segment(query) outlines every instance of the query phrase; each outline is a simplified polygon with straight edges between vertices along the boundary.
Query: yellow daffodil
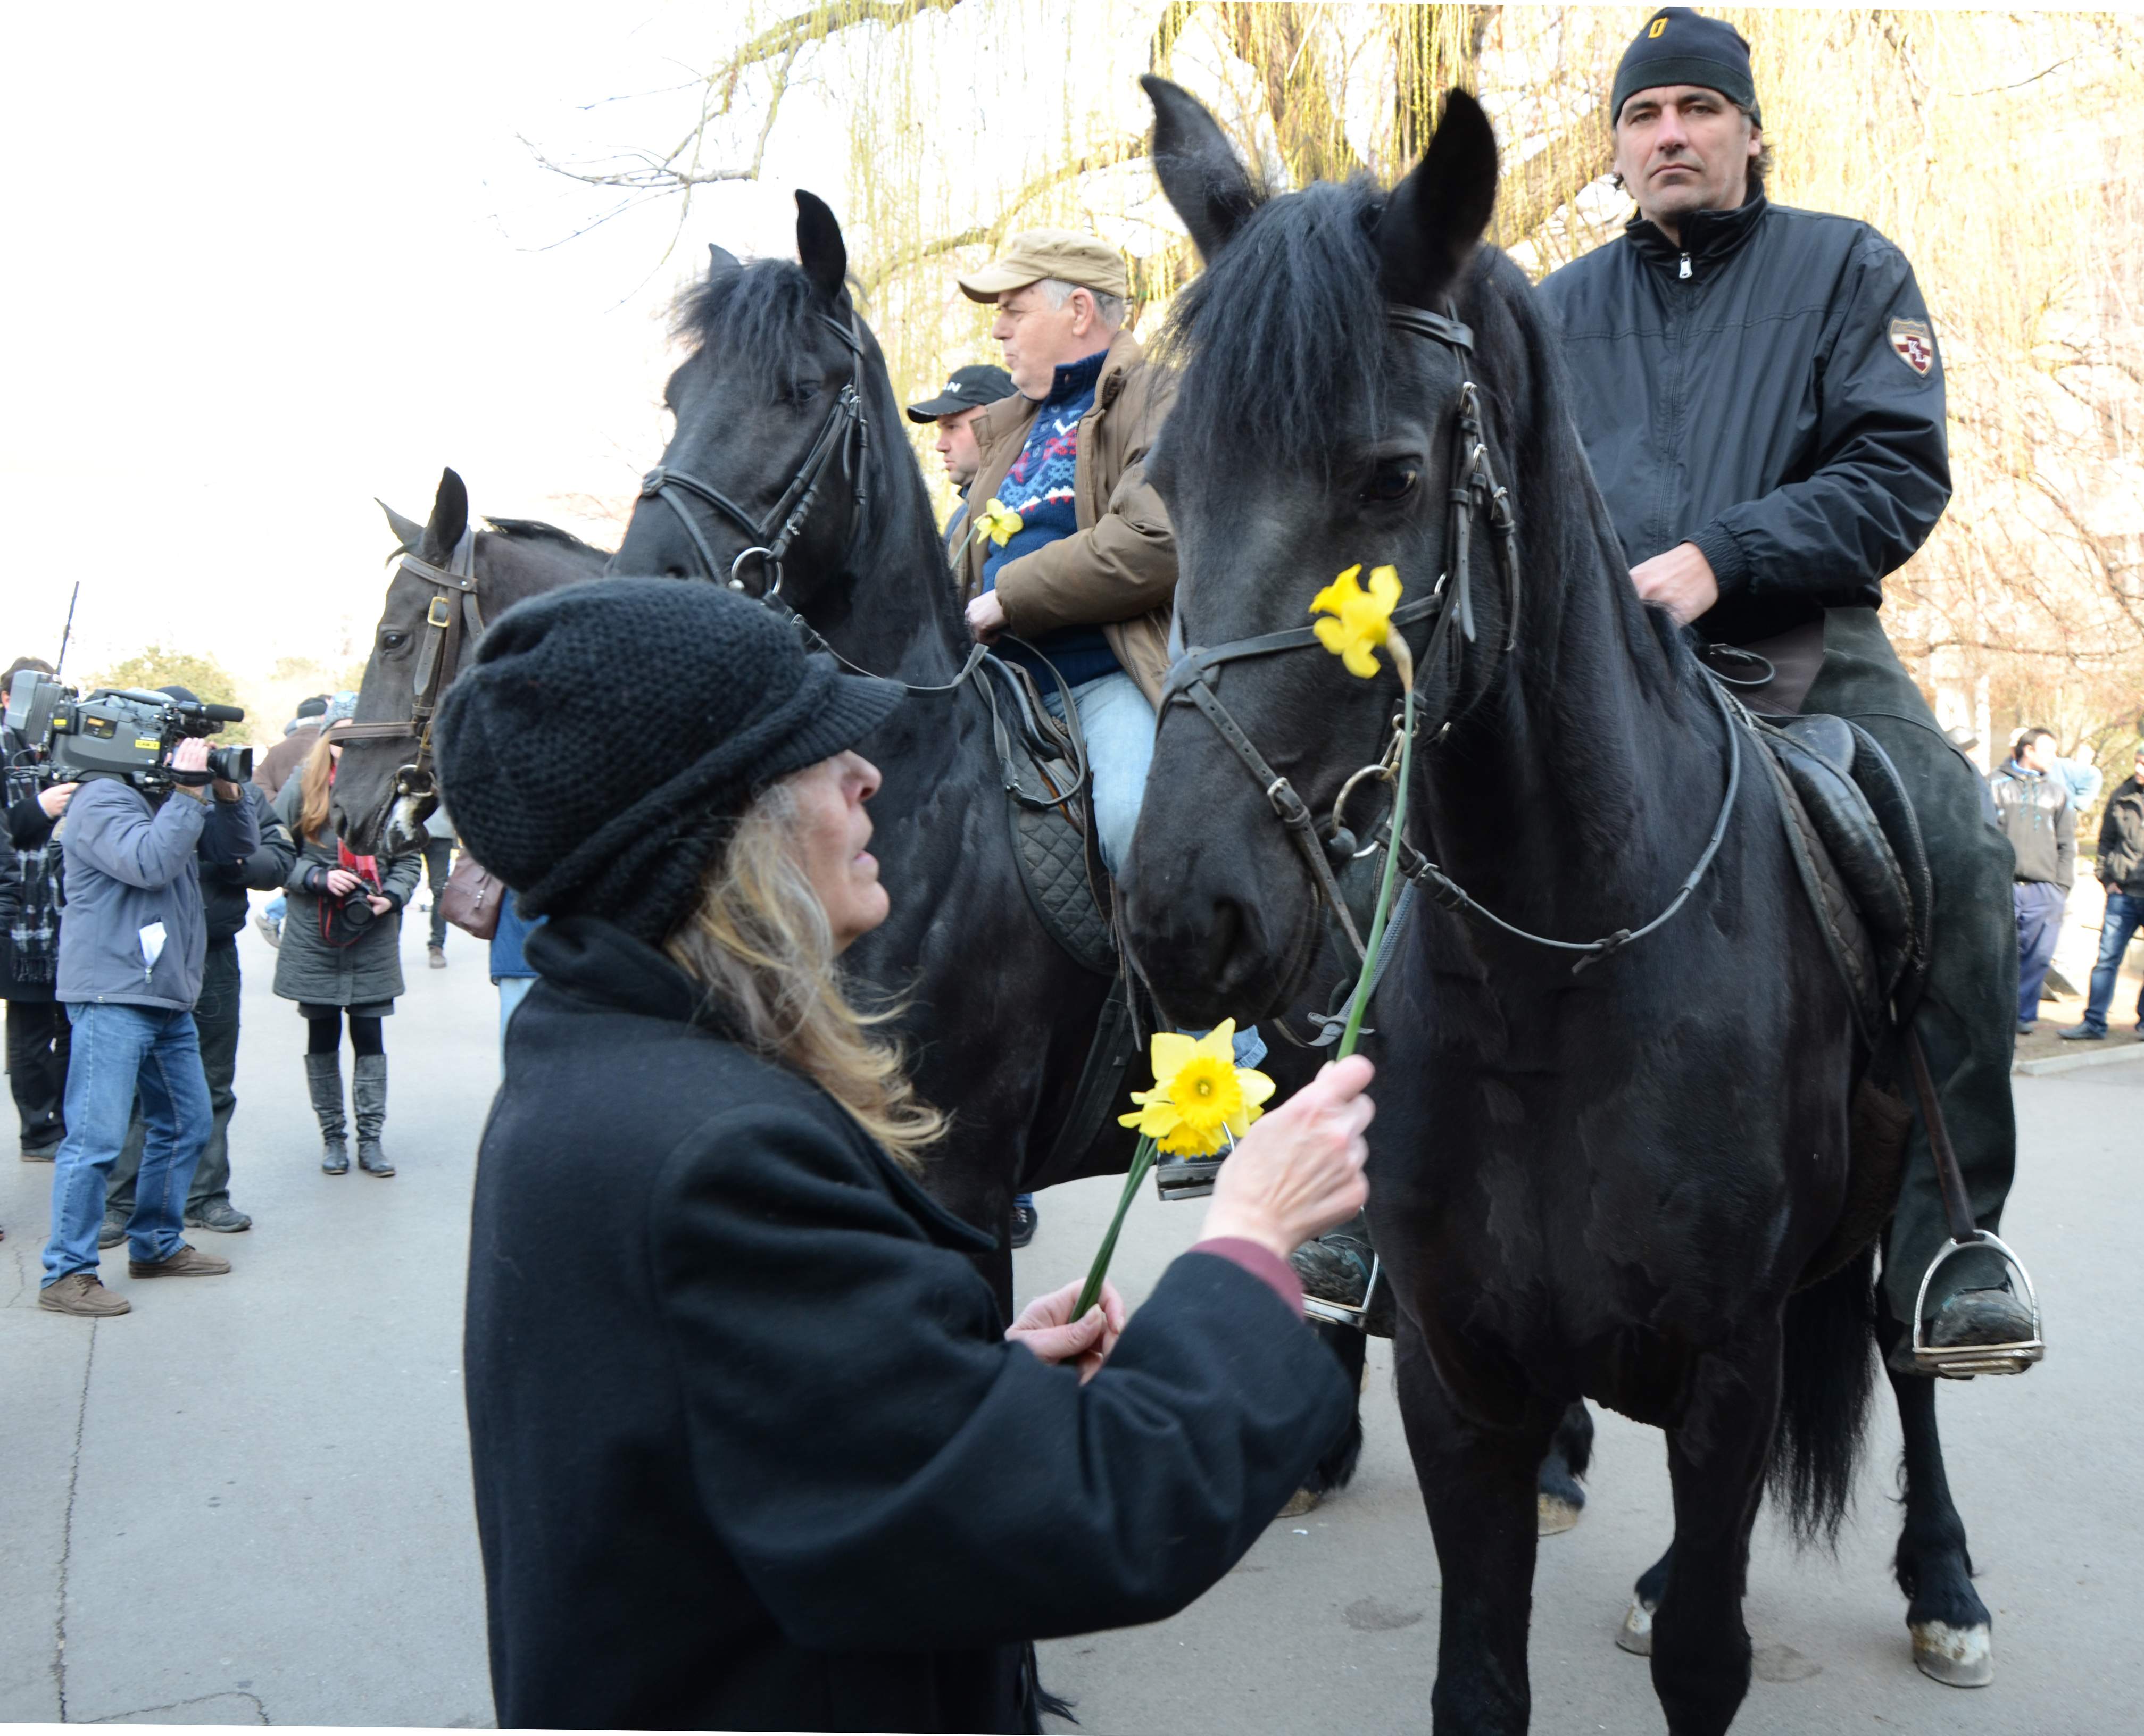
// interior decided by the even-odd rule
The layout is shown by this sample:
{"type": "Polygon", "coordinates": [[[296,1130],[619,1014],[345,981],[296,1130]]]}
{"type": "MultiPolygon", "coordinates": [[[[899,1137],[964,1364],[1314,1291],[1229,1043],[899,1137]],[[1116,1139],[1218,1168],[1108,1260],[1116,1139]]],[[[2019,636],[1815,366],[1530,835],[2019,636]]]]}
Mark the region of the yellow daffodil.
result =
{"type": "Polygon", "coordinates": [[[1151,1059],[1156,1083],[1150,1090],[1131,1094],[1139,1109],[1119,1120],[1154,1140],[1161,1151],[1180,1156],[1206,1157],[1221,1150],[1226,1138],[1240,1138],[1259,1116],[1276,1086],[1262,1073],[1234,1066],[1233,1055],[1234,1024],[1231,1019],[1199,1039],[1174,1032],[1157,1032],[1152,1039],[1151,1059]]]}
{"type": "Polygon", "coordinates": [[[1375,652],[1387,644],[1392,613],[1399,602],[1402,588],[1395,568],[1387,564],[1372,569],[1367,593],[1357,583],[1362,568],[1359,563],[1343,571],[1313,598],[1308,613],[1333,618],[1316,621],[1313,630],[1326,649],[1340,657],[1348,672],[1367,679],[1380,672],[1375,652]]]}
{"type": "Polygon", "coordinates": [[[976,519],[976,530],[1000,548],[1023,528],[1024,520],[1020,513],[1005,507],[999,498],[992,497],[976,519]]]}

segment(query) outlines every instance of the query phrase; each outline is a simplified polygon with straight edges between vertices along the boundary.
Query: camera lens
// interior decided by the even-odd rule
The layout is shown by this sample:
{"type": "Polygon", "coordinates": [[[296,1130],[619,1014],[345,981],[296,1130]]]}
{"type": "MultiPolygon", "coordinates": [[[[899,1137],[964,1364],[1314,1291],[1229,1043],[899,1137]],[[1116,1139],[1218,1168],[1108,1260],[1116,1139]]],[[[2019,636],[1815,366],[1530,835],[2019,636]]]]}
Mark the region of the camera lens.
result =
{"type": "Polygon", "coordinates": [[[229,782],[244,784],[251,781],[253,765],[253,751],[251,746],[226,746],[212,749],[209,756],[209,769],[216,778],[229,782]]]}

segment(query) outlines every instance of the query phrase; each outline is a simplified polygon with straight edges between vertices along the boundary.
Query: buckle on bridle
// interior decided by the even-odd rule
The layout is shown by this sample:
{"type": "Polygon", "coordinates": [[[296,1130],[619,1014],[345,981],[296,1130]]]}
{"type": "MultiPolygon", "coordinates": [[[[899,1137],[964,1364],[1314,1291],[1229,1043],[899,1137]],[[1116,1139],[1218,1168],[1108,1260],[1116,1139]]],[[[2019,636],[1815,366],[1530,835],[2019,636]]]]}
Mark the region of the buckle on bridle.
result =
{"type": "Polygon", "coordinates": [[[427,624],[431,627],[444,630],[451,624],[452,611],[449,598],[444,595],[435,595],[431,601],[427,615],[427,624]]]}

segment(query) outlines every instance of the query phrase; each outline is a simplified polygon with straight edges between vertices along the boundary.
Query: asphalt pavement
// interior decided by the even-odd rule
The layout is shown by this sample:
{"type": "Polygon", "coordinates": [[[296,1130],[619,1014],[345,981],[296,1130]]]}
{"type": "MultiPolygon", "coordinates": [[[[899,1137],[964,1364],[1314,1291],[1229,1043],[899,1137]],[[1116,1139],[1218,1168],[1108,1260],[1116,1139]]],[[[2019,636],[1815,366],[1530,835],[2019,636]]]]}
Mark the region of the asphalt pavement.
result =
{"type": "MultiPolygon", "coordinates": [[[[51,1168],[0,1162],[0,1720],[469,1726],[492,1720],[460,1387],[459,1320],[474,1150],[495,1077],[495,1002],[479,945],[453,934],[447,971],[427,971],[415,919],[404,937],[409,987],[389,1027],[391,1179],[322,1177],[302,1074],[303,1024],[268,989],[274,955],[250,929],[241,942],[246,981],[234,1144],[234,1196],[257,1227],[241,1236],[196,1238],[236,1265],[230,1278],[146,1285],[126,1277],[124,1247],[107,1253],[106,1281],[136,1303],[131,1316],[96,1324],[45,1314],[34,1306],[51,1168]]],[[[1747,1607],[1760,1672],[1737,1732],[1936,1731],[2045,1736],[2144,1729],[2122,1663],[2144,1595],[2137,1499],[2138,1248],[2144,1247],[2144,1047],[2136,1062],[2017,1082],[2023,1156],[2006,1232],[2032,1264],[2047,1312],[2051,1360],[2026,1377],[1946,1387],[1942,1412],[1951,1475],[1996,1624],[1997,1682],[1973,1693],[1938,1687],[1914,1671],[1889,1561],[1897,1432],[1885,1406],[1839,1556],[1799,1555],[1761,1520],[1747,1607]]],[[[1426,1730],[1435,1668],[1438,1573],[1392,1395],[1387,1347],[1372,1346],[1363,1464],[1352,1487],[1306,1517],[1279,1520],[1218,1588],[1169,1622],[1044,1645],[1043,1676],[1093,1734],[1426,1730]]],[[[1576,1531],[1542,1543],[1536,1587],[1532,1668],[1536,1731],[1646,1731],[1661,1728],[1645,1665],[1612,1646],[1631,1580],[1667,1540],[1668,1483],[1658,1434],[1603,1415],[1589,1512],[1576,1531]]],[[[1083,1272],[1118,1190],[1103,1180],[1045,1193],[1040,1234],[1017,1266],[1022,1299],[1083,1272]]],[[[1119,1253],[1118,1278],[1134,1302],[1198,1231],[1200,1205],[1138,1203],[1119,1253]]]]}

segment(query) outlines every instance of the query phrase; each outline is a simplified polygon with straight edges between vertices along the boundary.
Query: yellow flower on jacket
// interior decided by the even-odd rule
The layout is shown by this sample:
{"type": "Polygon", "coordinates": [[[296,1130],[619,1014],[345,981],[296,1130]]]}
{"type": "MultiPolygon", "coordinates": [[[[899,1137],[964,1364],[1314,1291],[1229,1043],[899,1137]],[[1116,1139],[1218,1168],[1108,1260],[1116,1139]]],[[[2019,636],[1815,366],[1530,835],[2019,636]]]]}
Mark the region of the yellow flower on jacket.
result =
{"type": "Polygon", "coordinates": [[[1362,568],[1358,563],[1342,572],[1313,598],[1308,613],[1331,617],[1315,622],[1314,631],[1325,648],[1340,657],[1349,672],[1363,678],[1376,677],[1381,668],[1374,652],[1387,643],[1392,615],[1403,589],[1392,565],[1374,568],[1367,593],[1357,583],[1362,568]]]}
{"type": "Polygon", "coordinates": [[[1024,521],[1021,514],[1005,506],[998,498],[991,497],[976,520],[976,531],[1000,548],[1023,528],[1024,521]]]}
{"type": "Polygon", "coordinates": [[[1152,1038],[1150,1058],[1156,1084],[1151,1089],[1131,1094],[1139,1110],[1119,1118],[1121,1123],[1154,1139],[1160,1150],[1178,1156],[1206,1157],[1220,1151],[1226,1139],[1242,1138],[1275,1089],[1274,1081],[1257,1070],[1236,1067],[1233,1059],[1234,1023],[1229,1019],[1199,1039],[1174,1032],[1156,1032],[1152,1038]]]}

